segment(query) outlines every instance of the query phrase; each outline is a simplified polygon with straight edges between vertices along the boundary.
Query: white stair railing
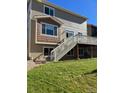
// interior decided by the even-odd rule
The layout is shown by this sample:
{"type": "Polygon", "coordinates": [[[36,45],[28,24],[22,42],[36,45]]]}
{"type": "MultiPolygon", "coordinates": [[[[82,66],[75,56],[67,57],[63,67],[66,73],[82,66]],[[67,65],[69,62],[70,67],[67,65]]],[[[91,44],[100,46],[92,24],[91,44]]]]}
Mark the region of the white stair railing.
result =
{"type": "Polygon", "coordinates": [[[63,56],[71,50],[78,42],[77,35],[75,36],[73,36],[66,39],[65,40],[63,43],[58,46],[53,50],[51,52],[51,60],[56,61],[60,60],[63,56]]]}
{"type": "Polygon", "coordinates": [[[53,50],[51,52],[51,60],[56,61],[60,60],[63,56],[67,53],[79,43],[80,44],[86,44],[93,45],[97,45],[97,38],[88,36],[80,35],[76,35],[71,37],[70,37],[66,39],[65,40],[65,41],[58,46],[53,50]]]}

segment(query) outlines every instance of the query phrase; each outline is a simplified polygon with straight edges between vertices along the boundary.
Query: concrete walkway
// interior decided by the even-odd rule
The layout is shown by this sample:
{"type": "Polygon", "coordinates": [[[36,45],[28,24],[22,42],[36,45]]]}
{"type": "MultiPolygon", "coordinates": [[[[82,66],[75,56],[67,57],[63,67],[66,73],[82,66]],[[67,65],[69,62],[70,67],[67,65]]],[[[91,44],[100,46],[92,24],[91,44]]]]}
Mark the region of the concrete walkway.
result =
{"type": "Polygon", "coordinates": [[[35,67],[42,65],[43,64],[37,64],[31,60],[30,60],[28,61],[27,62],[27,71],[28,71],[35,67]]]}

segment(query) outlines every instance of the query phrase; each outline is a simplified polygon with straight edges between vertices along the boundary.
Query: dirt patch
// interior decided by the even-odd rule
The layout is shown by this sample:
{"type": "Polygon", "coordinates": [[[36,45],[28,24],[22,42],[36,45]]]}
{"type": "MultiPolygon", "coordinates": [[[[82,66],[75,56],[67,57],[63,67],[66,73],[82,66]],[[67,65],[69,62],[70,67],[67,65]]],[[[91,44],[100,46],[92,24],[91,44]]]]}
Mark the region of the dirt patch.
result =
{"type": "Polygon", "coordinates": [[[27,62],[27,71],[28,71],[35,67],[42,65],[43,64],[37,64],[31,60],[30,60],[28,61],[27,62]]]}

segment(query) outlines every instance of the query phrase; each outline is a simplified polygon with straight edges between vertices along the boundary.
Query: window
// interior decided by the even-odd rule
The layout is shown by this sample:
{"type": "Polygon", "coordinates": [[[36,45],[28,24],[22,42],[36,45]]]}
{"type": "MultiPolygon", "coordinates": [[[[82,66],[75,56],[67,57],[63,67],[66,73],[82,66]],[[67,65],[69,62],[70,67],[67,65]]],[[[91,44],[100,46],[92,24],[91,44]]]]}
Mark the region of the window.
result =
{"type": "Polygon", "coordinates": [[[66,36],[67,38],[73,36],[74,36],[74,32],[72,31],[66,31],[66,36]]]}
{"type": "Polygon", "coordinates": [[[47,7],[45,7],[45,13],[48,14],[49,14],[49,8],[47,7]]]}
{"type": "Polygon", "coordinates": [[[50,9],[50,14],[49,15],[53,16],[55,14],[53,12],[55,11],[52,9],[50,9]]]}
{"type": "Polygon", "coordinates": [[[50,35],[55,36],[57,36],[57,26],[49,24],[43,23],[42,26],[42,34],[50,35]]]}
{"type": "Polygon", "coordinates": [[[55,14],[54,10],[55,12],[54,8],[52,8],[47,6],[43,7],[45,8],[44,11],[45,14],[49,15],[54,16],[54,12],[55,14]]]}
{"type": "Polygon", "coordinates": [[[45,34],[45,24],[42,24],[42,34],[45,34]]]}
{"type": "Polygon", "coordinates": [[[67,54],[69,56],[73,56],[74,54],[74,49],[70,50],[67,54]]]}
{"type": "Polygon", "coordinates": [[[54,49],[52,48],[44,48],[44,56],[49,56],[50,55],[52,50],[54,49]]]}
{"type": "Polygon", "coordinates": [[[46,34],[49,35],[53,35],[54,34],[54,30],[52,25],[46,25],[46,34]]]}
{"type": "Polygon", "coordinates": [[[84,56],[84,48],[79,48],[79,54],[80,56],[84,56]]]}
{"type": "Polygon", "coordinates": [[[57,35],[57,27],[54,27],[54,33],[56,37],[57,35]]]}

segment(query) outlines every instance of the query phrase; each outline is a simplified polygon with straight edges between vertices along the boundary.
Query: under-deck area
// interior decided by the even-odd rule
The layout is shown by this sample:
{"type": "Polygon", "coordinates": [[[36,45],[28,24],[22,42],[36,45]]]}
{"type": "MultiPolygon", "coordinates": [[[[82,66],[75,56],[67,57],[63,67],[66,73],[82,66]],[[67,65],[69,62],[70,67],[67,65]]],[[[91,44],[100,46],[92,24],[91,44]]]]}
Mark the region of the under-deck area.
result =
{"type": "Polygon", "coordinates": [[[81,44],[77,44],[74,48],[69,51],[61,60],[70,59],[76,59],[89,58],[93,58],[97,57],[97,46],[95,45],[81,44]]]}

